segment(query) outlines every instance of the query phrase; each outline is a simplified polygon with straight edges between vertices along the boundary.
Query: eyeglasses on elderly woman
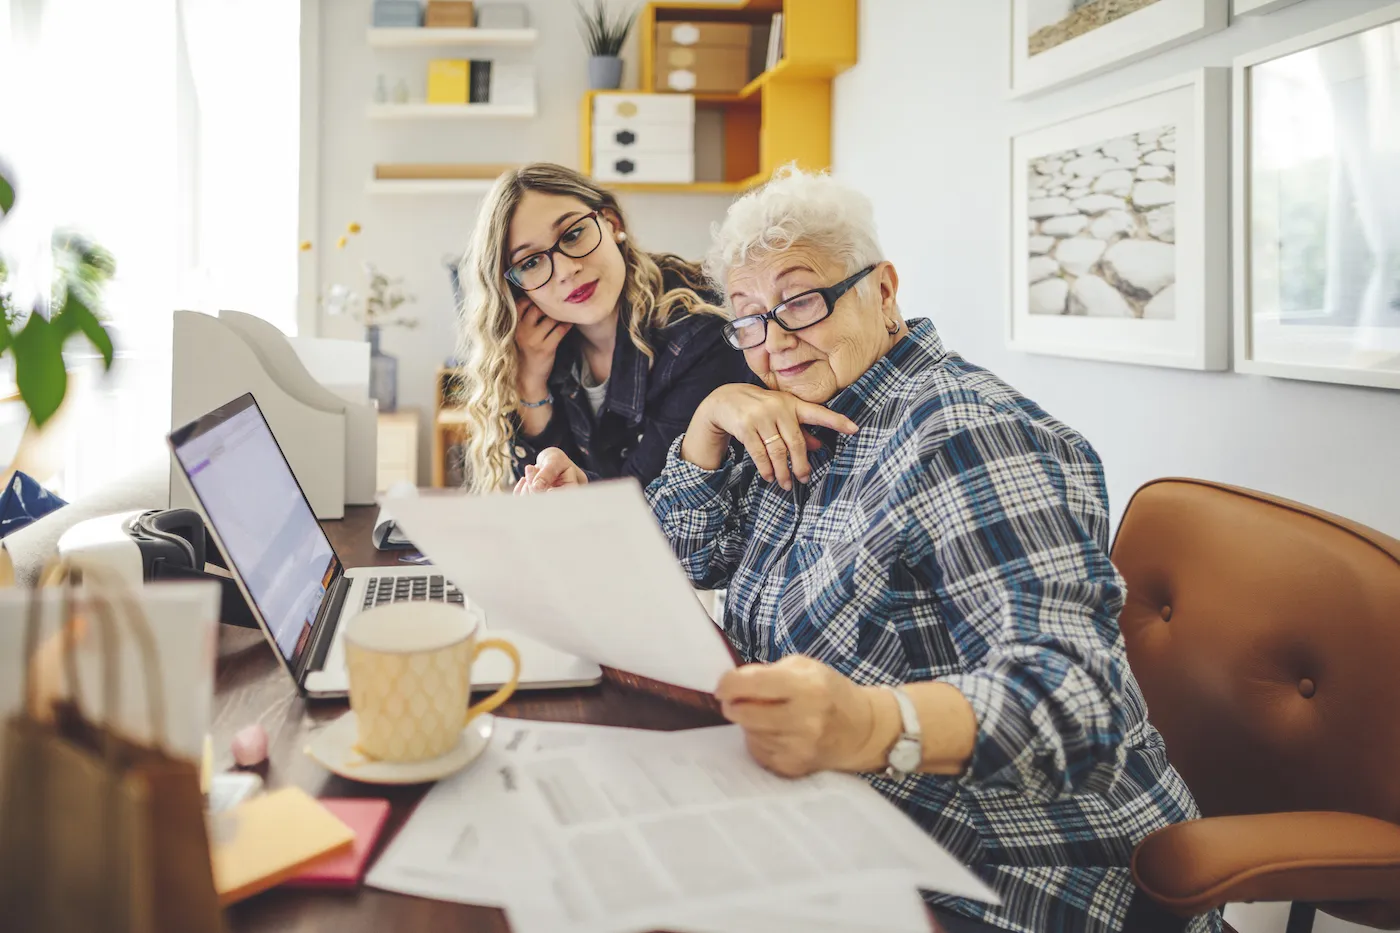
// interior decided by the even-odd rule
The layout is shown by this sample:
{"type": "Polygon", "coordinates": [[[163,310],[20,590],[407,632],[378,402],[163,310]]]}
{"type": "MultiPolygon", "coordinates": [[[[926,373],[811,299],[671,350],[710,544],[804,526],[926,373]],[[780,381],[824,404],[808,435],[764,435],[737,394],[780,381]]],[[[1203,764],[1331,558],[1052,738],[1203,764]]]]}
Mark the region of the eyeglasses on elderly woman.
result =
{"type": "Polygon", "coordinates": [[[764,314],[742,316],[728,323],[723,328],[724,337],[733,347],[742,350],[758,347],[766,341],[768,320],[774,321],[787,332],[795,332],[813,326],[830,316],[834,311],[837,301],[878,266],[871,265],[836,284],[803,292],[788,299],[764,314]]]}

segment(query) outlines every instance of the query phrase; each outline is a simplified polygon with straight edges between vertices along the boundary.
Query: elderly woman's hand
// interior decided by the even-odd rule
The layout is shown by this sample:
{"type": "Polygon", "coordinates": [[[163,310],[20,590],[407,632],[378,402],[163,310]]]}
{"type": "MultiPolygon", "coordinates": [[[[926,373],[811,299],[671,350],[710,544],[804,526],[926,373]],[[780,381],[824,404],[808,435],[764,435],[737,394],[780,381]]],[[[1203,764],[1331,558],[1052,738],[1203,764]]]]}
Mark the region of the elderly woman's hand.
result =
{"type": "Polygon", "coordinates": [[[570,486],[579,486],[588,484],[588,477],[561,449],[551,447],[541,452],[536,459],[536,463],[525,466],[524,476],[519,480],[514,488],[514,495],[525,495],[543,493],[555,489],[570,486]]]}
{"type": "Polygon", "coordinates": [[[797,777],[823,770],[852,771],[868,770],[879,763],[879,750],[872,747],[880,718],[878,688],[861,687],[832,668],[806,656],[791,655],[771,664],[750,664],[724,674],[715,693],[725,717],[744,728],[749,751],[760,764],[779,775],[797,777]]]}
{"type": "Polygon", "coordinates": [[[806,451],[822,446],[819,441],[803,429],[802,425],[821,425],[846,434],[854,434],[858,428],[852,420],[823,406],[804,401],[788,393],[736,383],[722,386],[709,395],[696,411],[687,430],[680,452],[682,458],[704,469],[717,469],[722,463],[730,437],[743,444],[764,480],[777,482],[785,489],[791,489],[793,478],[805,483],[811,477],[806,451]]]}

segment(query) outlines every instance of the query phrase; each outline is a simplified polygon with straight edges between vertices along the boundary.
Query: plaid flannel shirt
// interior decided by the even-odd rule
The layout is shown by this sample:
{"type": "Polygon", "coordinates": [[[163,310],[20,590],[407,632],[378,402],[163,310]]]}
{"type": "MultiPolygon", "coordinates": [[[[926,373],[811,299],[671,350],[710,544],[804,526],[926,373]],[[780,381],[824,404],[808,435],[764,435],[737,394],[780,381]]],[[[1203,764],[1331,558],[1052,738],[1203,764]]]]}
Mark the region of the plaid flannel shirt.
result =
{"type": "MultiPolygon", "coordinates": [[[[828,405],[860,425],[851,438],[816,428],[824,447],[811,453],[812,481],[789,492],[762,479],[737,444],[720,470],[706,471],[679,459],[680,437],[647,494],[661,525],[693,583],[727,590],[724,630],[744,660],[770,662],[794,652],[814,657],[863,685],[942,680],[959,688],[976,712],[979,729],[970,766],[959,778],[918,774],[898,784],[871,774],[869,781],[999,892],[1001,907],[930,895],[929,900],[991,924],[1025,932],[1120,929],[1135,891],[1129,867],[1133,845],[1161,826],[1198,816],[1194,799],[1167,760],[1163,740],[1147,722],[1145,703],[1128,665],[1117,619],[1126,590],[1108,556],[1109,516],[1101,463],[1089,443],[991,374],[946,351],[931,323],[921,319],[904,339],[828,405]]],[[[1192,921],[1194,931],[1219,927],[1217,914],[1192,921]]]]}

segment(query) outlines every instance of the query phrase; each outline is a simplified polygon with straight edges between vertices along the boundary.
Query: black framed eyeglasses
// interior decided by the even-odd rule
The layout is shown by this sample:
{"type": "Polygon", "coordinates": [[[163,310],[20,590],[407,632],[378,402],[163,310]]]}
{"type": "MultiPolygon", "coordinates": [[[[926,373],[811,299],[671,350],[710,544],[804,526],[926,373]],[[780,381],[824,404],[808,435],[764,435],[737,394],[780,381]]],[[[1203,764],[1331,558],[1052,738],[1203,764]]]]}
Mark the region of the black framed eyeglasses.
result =
{"type": "Polygon", "coordinates": [[[600,211],[594,211],[576,220],[547,251],[532,253],[508,267],[506,277],[513,284],[526,291],[532,291],[542,287],[550,281],[554,272],[553,254],[557,252],[572,258],[582,258],[595,251],[603,239],[599,219],[600,211]]]}
{"type": "Polygon", "coordinates": [[[786,331],[795,332],[814,325],[829,317],[834,311],[837,301],[878,265],[871,265],[836,284],[803,292],[788,299],[764,314],[745,316],[730,321],[723,328],[724,337],[734,347],[741,350],[754,348],[766,342],[767,324],[770,318],[786,331]]]}

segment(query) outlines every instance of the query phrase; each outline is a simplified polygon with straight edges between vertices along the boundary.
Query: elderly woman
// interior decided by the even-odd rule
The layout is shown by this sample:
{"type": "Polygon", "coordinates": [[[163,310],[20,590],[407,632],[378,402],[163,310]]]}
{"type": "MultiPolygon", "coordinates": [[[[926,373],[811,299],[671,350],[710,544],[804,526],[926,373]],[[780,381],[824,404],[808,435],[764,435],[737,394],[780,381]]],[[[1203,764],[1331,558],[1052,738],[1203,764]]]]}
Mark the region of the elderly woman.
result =
{"type": "MultiPolygon", "coordinates": [[[[742,726],[755,759],[782,775],[834,770],[860,773],[1000,893],[1001,906],[930,897],[946,928],[1023,931],[1182,929],[1183,923],[1155,909],[1134,887],[1128,864],[1135,843],[1160,826],[1198,815],[1192,796],[1171,766],[1128,666],[1117,623],[1125,587],[1108,558],[1109,517],[1101,464],[1088,442],[993,375],[945,349],[931,321],[903,321],[897,300],[898,276],[878,245],[869,202],[829,177],[788,172],[730,207],[706,271],[725,288],[732,317],[724,332],[765,386],[724,385],[703,401],[647,494],[690,579],[705,587],[728,587],[724,631],[746,662],[717,685],[725,716],[742,726]]],[[[582,478],[556,454],[531,478],[543,487],[582,478]]],[[[1211,916],[1192,923],[1201,930],[1219,922],[1211,916]]]]}

